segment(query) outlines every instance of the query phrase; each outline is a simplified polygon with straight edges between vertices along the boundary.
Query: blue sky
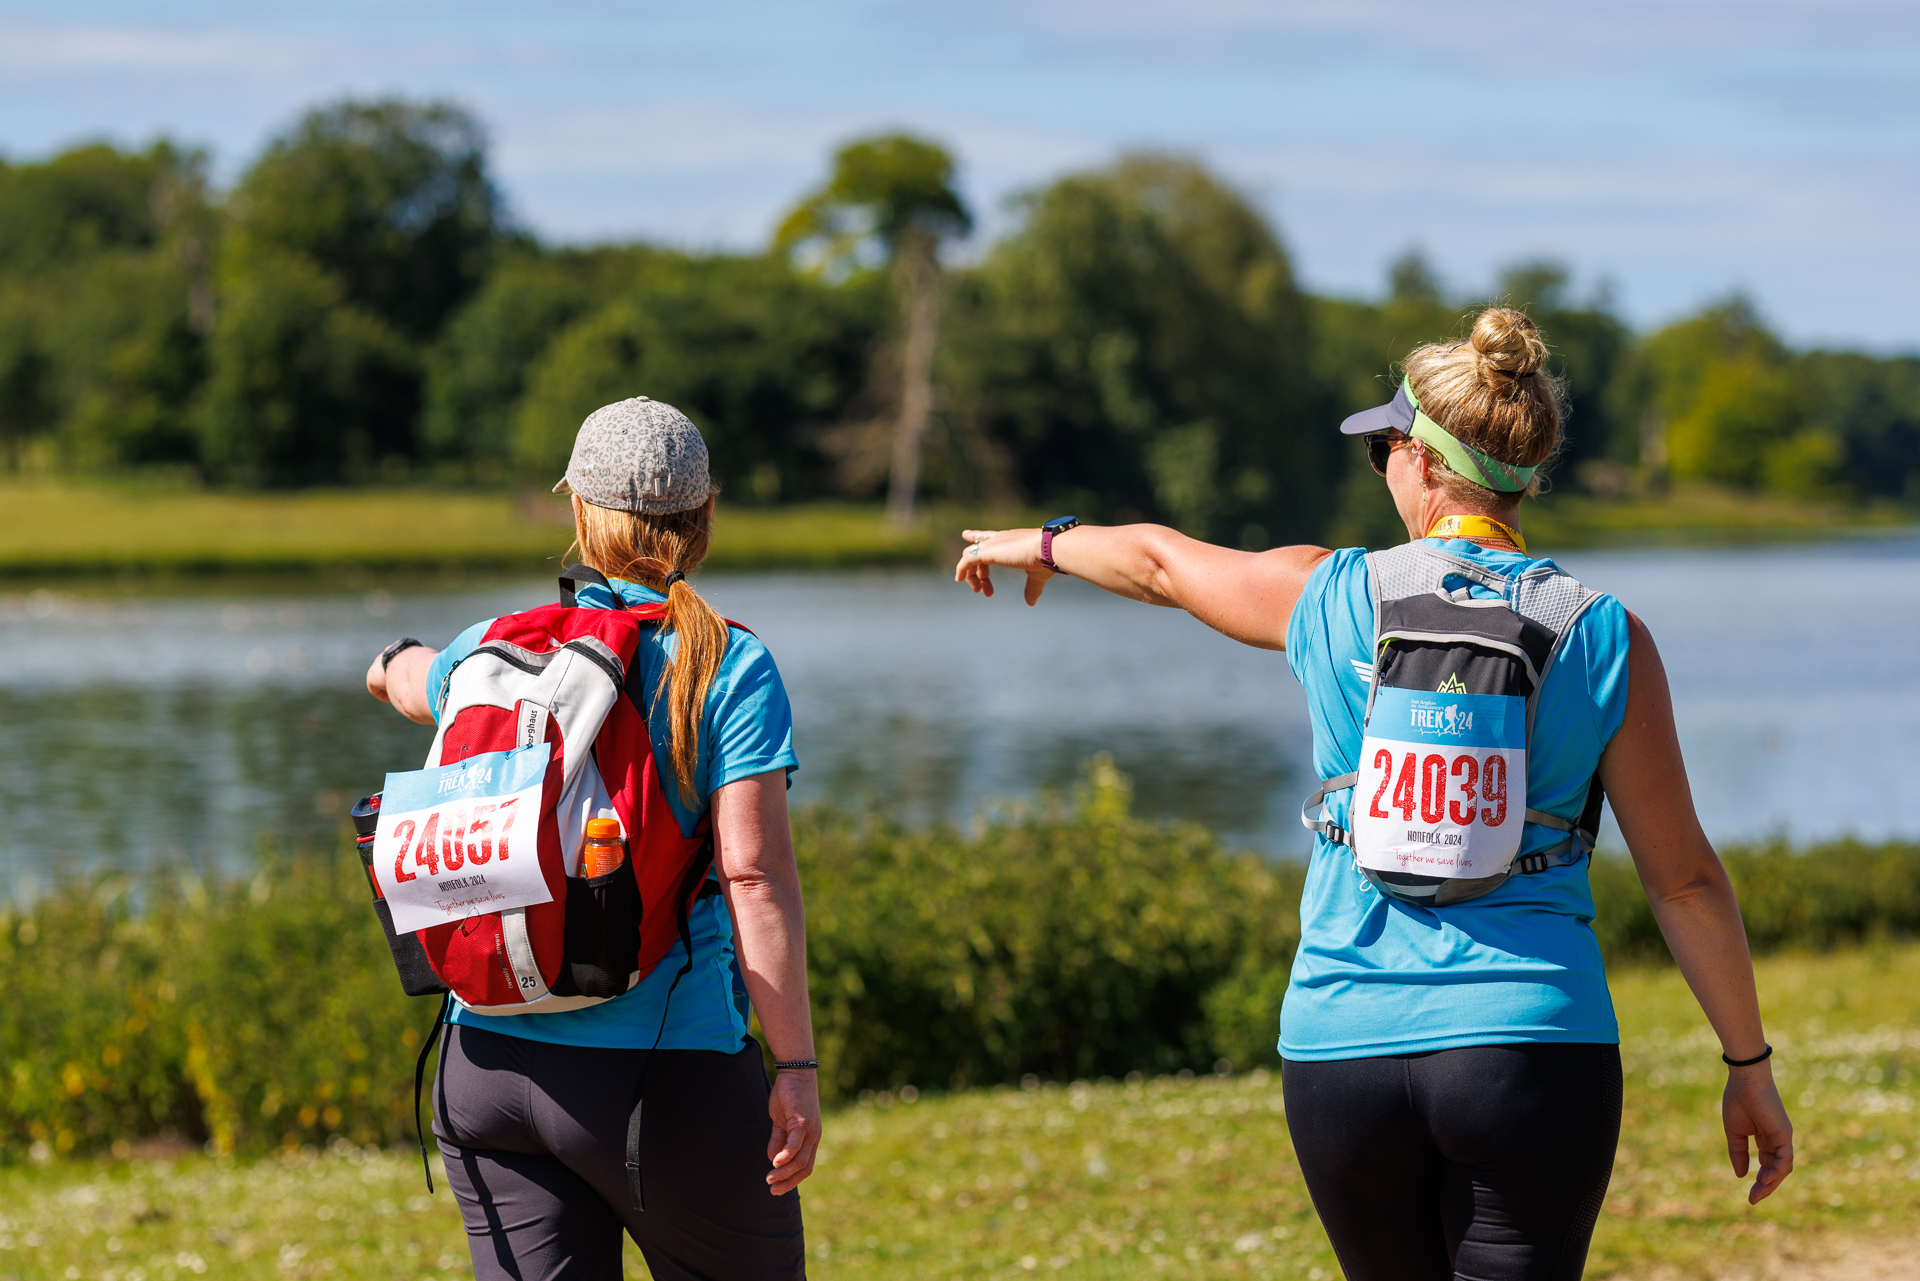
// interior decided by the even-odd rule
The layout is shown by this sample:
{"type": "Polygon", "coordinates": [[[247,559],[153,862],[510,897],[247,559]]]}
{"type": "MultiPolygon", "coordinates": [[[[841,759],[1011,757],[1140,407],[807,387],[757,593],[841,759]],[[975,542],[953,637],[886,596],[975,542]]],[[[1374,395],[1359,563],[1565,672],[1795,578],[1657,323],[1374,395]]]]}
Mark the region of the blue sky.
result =
{"type": "Polygon", "coordinates": [[[29,159],[91,136],[138,144],[162,133],[209,148],[225,181],[305,107],[347,93],[454,97],[491,127],[496,174],[520,220],[550,239],[653,238],[695,247],[756,247],[842,139],[874,128],[909,127],[954,147],[986,238],[1006,224],[1006,195],[1142,145],[1197,153],[1269,212],[1310,288],[1377,295],[1389,259],[1418,244],[1456,289],[1483,287],[1503,264],[1546,255],[1568,263],[1582,292],[1609,281],[1616,303],[1635,324],[1655,324],[1739,288],[1793,341],[1920,351],[1920,311],[1909,301],[1920,273],[1920,6],[1888,0],[1620,0],[1614,4],[1243,0],[980,0],[963,6],[872,0],[711,0],[698,4],[549,3],[235,0],[0,0],[0,155],[29,159]]]}

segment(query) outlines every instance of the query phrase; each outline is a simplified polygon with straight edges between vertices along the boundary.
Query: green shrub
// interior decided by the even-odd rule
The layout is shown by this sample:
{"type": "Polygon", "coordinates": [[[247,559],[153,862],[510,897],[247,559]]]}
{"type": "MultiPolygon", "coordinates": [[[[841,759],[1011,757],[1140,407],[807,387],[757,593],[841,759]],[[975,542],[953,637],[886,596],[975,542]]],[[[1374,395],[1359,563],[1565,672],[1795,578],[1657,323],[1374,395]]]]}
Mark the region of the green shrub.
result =
{"type": "Polygon", "coordinates": [[[1280,994],[1298,935],[1300,869],[1227,854],[1203,828],[1158,826],[1130,815],[1130,786],[1106,760],[1095,761],[1072,806],[1054,806],[990,823],[972,836],[943,827],[910,832],[882,818],[813,813],[796,827],[797,850],[806,891],[816,1036],[830,1094],[899,1085],[953,1087],[1010,1081],[1029,1073],[1053,1080],[1210,1067],[1223,1056],[1245,1065],[1274,1060],[1280,994]]]}
{"type": "MultiPolygon", "coordinates": [[[[867,1089],[981,1086],[1035,1074],[1052,1080],[1273,1063],[1278,1013],[1297,936],[1303,866],[1228,854],[1203,828],[1154,824],[1131,815],[1129,785],[1106,760],[1094,761],[1074,798],[1005,813],[972,829],[907,829],[881,816],[805,811],[793,825],[807,899],[811,983],[824,1093],[836,1101],[867,1089]]],[[[253,879],[211,885],[190,877],[156,878],[141,888],[126,876],[66,885],[25,910],[0,909],[0,960],[12,997],[0,1006],[0,1161],[99,1150],[169,1131],[224,1151],[303,1146],[339,1136],[357,1143],[411,1144],[412,1065],[436,1004],[401,996],[357,860],[346,847],[329,857],[264,857],[253,879]]],[[[1781,843],[1725,850],[1756,953],[1920,934],[1920,846],[1842,841],[1798,853],[1781,843]]],[[[1666,960],[1666,951],[1629,862],[1606,856],[1592,866],[1597,932],[1610,963],[1666,960]]]]}
{"type": "Polygon", "coordinates": [[[65,887],[23,912],[0,912],[0,964],[10,976],[14,998],[0,1006],[0,1044],[7,1046],[7,1071],[0,1079],[0,1159],[15,1159],[36,1149],[64,1155],[171,1130],[220,1150],[297,1146],[339,1134],[360,1143],[410,1141],[412,1061],[436,1007],[400,994],[357,860],[265,857],[253,880],[207,886],[193,877],[153,880],[136,913],[128,877],[65,887]]]}
{"type": "MultiPolygon", "coordinates": [[[[1749,941],[1755,954],[1791,949],[1819,950],[1886,937],[1920,936],[1920,845],[1898,842],[1869,845],[1851,838],[1798,850],[1779,840],[1752,846],[1727,846],[1720,854],[1738,896],[1749,941]]],[[[1609,962],[1671,960],[1630,862],[1620,856],[1595,859],[1592,872],[1596,910],[1595,929],[1609,962]]]]}
{"type": "MultiPolygon", "coordinates": [[[[879,818],[806,813],[794,825],[808,897],[813,993],[828,1097],[910,1083],[935,1086],[1211,1067],[1223,1055],[1243,1065],[1273,1060],[1279,1000],[1297,931],[1298,872],[1227,854],[1202,829],[1161,827],[1130,816],[1127,782],[1104,763],[1095,766],[1075,806],[1053,806],[964,835],[944,827],[911,833],[879,818]]],[[[207,886],[189,877],[154,881],[136,913],[128,878],[65,887],[23,912],[0,912],[0,963],[12,977],[13,999],[0,1007],[8,1067],[0,1079],[0,1158],[97,1150],[167,1130],[223,1150],[297,1146],[341,1135],[355,1142],[411,1143],[412,1063],[436,1005],[401,996],[353,854],[324,858],[267,858],[253,880],[207,886]]]]}

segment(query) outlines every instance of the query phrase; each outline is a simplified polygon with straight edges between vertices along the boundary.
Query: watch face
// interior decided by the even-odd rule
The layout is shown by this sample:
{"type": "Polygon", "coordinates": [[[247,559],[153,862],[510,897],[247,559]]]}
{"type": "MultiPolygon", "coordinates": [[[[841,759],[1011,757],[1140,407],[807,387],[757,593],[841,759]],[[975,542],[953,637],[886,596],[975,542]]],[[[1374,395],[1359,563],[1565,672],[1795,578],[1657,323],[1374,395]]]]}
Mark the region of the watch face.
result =
{"type": "Polygon", "coordinates": [[[1051,533],[1057,534],[1077,526],[1080,522],[1078,516],[1062,516],[1046,521],[1041,528],[1051,533]]]}

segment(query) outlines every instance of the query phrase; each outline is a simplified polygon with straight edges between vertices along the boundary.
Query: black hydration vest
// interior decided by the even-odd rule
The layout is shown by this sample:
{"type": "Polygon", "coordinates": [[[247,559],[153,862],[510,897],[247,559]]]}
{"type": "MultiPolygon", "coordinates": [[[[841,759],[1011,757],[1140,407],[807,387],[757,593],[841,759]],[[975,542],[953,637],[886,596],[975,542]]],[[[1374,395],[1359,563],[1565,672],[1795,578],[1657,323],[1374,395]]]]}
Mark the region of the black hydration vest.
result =
{"type": "Polygon", "coordinates": [[[1350,850],[1361,872],[1380,890],[1404,902],[1431,907],[1460,903],[1488,893],[1515,873],[1534,874],[1587,857],[1593,849],[1603,795],[1596,772],[1575,824],[1526,806],[1529,751],[1539,691],[1576,621],[1598,596],[1564,573],[1541,563],[1508,577],[1419,541],[1367,556],[1375,603],[1373,659],[1360,754],[1355,772],[1324,780],[1302,806],[1302,824],[1350,850]],[[1540,824],[1569,834],[1554,848],[1518,858],[1525,823],[1540,824]],[[1329,792],[1354,788],[1347,828],[1309,814],[1329,792]],[[1498,591],[1501,599],[1472,599],[1473,583],[1498,591]]]}

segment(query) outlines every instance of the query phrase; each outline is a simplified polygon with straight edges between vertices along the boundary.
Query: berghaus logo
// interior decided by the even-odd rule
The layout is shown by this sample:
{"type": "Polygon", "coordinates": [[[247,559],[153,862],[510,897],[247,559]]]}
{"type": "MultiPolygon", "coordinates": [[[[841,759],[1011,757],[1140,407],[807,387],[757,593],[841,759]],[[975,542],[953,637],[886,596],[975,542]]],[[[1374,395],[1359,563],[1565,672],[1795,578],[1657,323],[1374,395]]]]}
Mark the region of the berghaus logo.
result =
{"type": "Polygon", "coordinates": [[[1438,686],[1436,692],[1443,693],[1464,693],[1468,692],[1465,686],[1455,672],[1438,686]]]}

